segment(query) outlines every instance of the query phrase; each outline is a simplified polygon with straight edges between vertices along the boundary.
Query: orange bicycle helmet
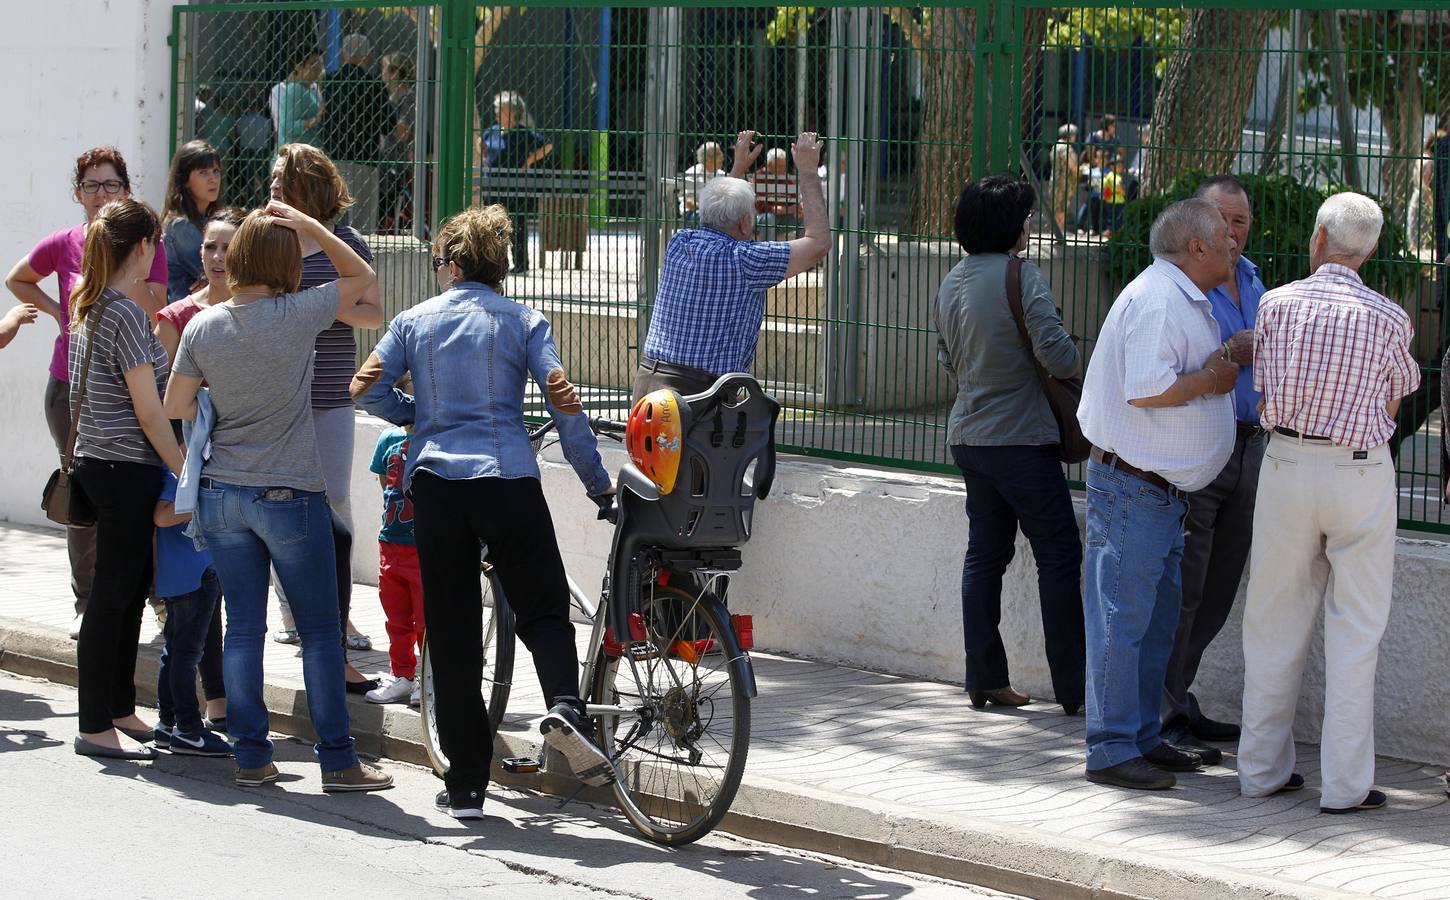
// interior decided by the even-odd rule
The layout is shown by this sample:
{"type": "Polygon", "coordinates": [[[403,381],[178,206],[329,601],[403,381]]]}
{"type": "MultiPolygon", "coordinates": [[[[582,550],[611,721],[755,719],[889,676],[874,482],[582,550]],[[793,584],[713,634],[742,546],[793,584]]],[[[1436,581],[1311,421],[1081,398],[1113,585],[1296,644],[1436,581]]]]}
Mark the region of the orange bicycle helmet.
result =
{"type": "Polygon", "coordinates": [[[684,405],[679,395],[673,390],[667,388],[649,392],[635,404],[628,418],[625,441],[627,450],[634,465],[658,486],[662,494],[667,495],[673,490],[679,470],[684,426],[682,413],[684,405]]]}

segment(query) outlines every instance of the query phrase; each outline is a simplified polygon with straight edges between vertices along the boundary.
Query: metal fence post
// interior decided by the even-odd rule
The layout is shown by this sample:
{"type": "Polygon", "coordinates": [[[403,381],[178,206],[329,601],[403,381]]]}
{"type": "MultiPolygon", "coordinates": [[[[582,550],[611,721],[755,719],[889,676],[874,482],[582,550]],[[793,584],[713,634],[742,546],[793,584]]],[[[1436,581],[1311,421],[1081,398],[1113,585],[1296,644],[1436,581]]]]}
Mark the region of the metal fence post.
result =
{"type": "Polygon", "coordinates": [[[438,100],[440,131],[437,149],[438,197],[437,219],[442,219],[467,207],[471,193],[467,168],[470,114],[473,75],[471,62],[474,26],[474,6],[459,0],[441,0],[438,100]]]}

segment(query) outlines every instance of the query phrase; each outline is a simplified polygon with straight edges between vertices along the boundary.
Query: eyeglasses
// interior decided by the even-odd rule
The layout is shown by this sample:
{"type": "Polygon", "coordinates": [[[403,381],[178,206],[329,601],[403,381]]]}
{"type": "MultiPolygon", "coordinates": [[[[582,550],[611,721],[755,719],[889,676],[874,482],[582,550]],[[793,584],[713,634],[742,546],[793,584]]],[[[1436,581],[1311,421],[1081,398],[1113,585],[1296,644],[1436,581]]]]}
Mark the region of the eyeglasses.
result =
{"type": "Polygon", "coordinates": [[[432,257],[432,268],[435,273],[444,266],[453,261],[451,257],[436,257],[432,257]]]}
{"type": "Polygon", "coordinates": [[[103,182],[90,180],[84,181],[79,185],[82,192],[89,195],[93,195],[104,189],[106,194],[116,194],[121,192],[125,186],[121,180],[111,179],[103,182]]]}

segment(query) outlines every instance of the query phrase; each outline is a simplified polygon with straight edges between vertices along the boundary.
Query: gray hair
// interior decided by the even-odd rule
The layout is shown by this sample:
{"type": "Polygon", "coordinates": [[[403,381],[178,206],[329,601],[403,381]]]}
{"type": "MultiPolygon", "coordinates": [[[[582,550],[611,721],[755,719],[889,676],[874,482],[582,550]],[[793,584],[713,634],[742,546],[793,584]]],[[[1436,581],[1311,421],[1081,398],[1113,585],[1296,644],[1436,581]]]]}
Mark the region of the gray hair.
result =
{"type": "Polygon", "coordinates": [[[1061,125],[1058,131],[1058,136],[1061,141],[1063,139],[1071,141],[1076,139],[1078,131],[1077,126],[1071,123],[1061,125]]]}
{"type": "Polygon", "coordinates": [[[1323,227],[1326,231],[1328,252],[1336,256],[1363,259],[1372,252],[1380,236],[1384,221],[1383,214],[1378,204],[1369,197],[1353,192],[1343,192],[1331,196],[1324,201],[1316,214],[1315,228],[1323,227]]]}
{"type": "Polygon", "coordinates": [[[696,162],[704,164],[708,156],[714,153],[723,156],[724,152],[720,144],[713,141],[707,141],[698,147],[695,153],[696,162]]]}
{"type": "Polygon", "coordinates": [[[718,230],[727,231],[736,226],[747,217],[753,217],[755,210],[755,192],[751,184],[743,179],[727,176],[718,176],[708,180],[698,191],[697,199],[701,224],[718,230]]]}
{"type": "Polygon", "coordinates": [[[765,154],[764,163],[769,164],[787,160],[787,155],[785,150],[781,148],[771,148],[765,154]]]}
{"type": "Polygon", "coordinates": [[[500,92],[493,97],[492,106],[496,113],[502,107],[507,106],[512,109],[522,118],[527,115],[526,103],[518,92],[505,90],[500,92]]]}
{"type": "Polygon", "coordinates": [[[1154,258],[1176,259],[1186,253],[1192,240],[1197,239],[1210,246],[1217,245],[1217,233],[1225,222],[1215,203],[1201,198],[1191,198],[1173,203],[1164,209],[1152,223],[1149,241],[1150,251],[1154,258]]]}
{"type": "Polygon", "coordinates": [[[346,58],[371,58],[371,43],[365,35],[358,33],[352,33],[347,35],[341,40],[339,49],[340,55],[346,58]]]}

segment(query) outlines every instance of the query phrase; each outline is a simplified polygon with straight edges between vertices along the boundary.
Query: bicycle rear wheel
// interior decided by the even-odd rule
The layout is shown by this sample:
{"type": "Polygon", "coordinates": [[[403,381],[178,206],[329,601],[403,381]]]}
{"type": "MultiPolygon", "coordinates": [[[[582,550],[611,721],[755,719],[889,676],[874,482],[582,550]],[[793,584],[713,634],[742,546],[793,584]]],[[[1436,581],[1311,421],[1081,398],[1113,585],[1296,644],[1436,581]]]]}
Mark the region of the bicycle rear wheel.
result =
{"type": "Polygon", "coordinates": [[[614,786],[616,797],[627,818],[649,839],[668,845],[688,844],[707,834],[720,822],[732,803],[743,775],[749,745],[750,705],[741,673],[728,664],[741,653],[723,605],[711,595],[697,596],[676,588],[647,588],[641,611],[645,634],[634,633],[619,657],[600,655],[592,692],[596,703],[636,708],[635,716],[596,718],[596,734],[620,771],[614,786]]]}
{"type": "MultiPolygon", "coordinates": [[[[488,711],[492,733],[496,733],[504,717],[511,688],[514,663],[514,617],[504,597],[502,587],[491,566],[485,565],[482,576],[483,614],[482,633],[483,665],[480,689],[488,711]]],[[[424,743],[431,765],[440,777],[448,771],[448,761],[442,749],[437,727],[436,691],[426,633],[419,666],[420,688],[420,710],[422,719],[424,743]]]]}

